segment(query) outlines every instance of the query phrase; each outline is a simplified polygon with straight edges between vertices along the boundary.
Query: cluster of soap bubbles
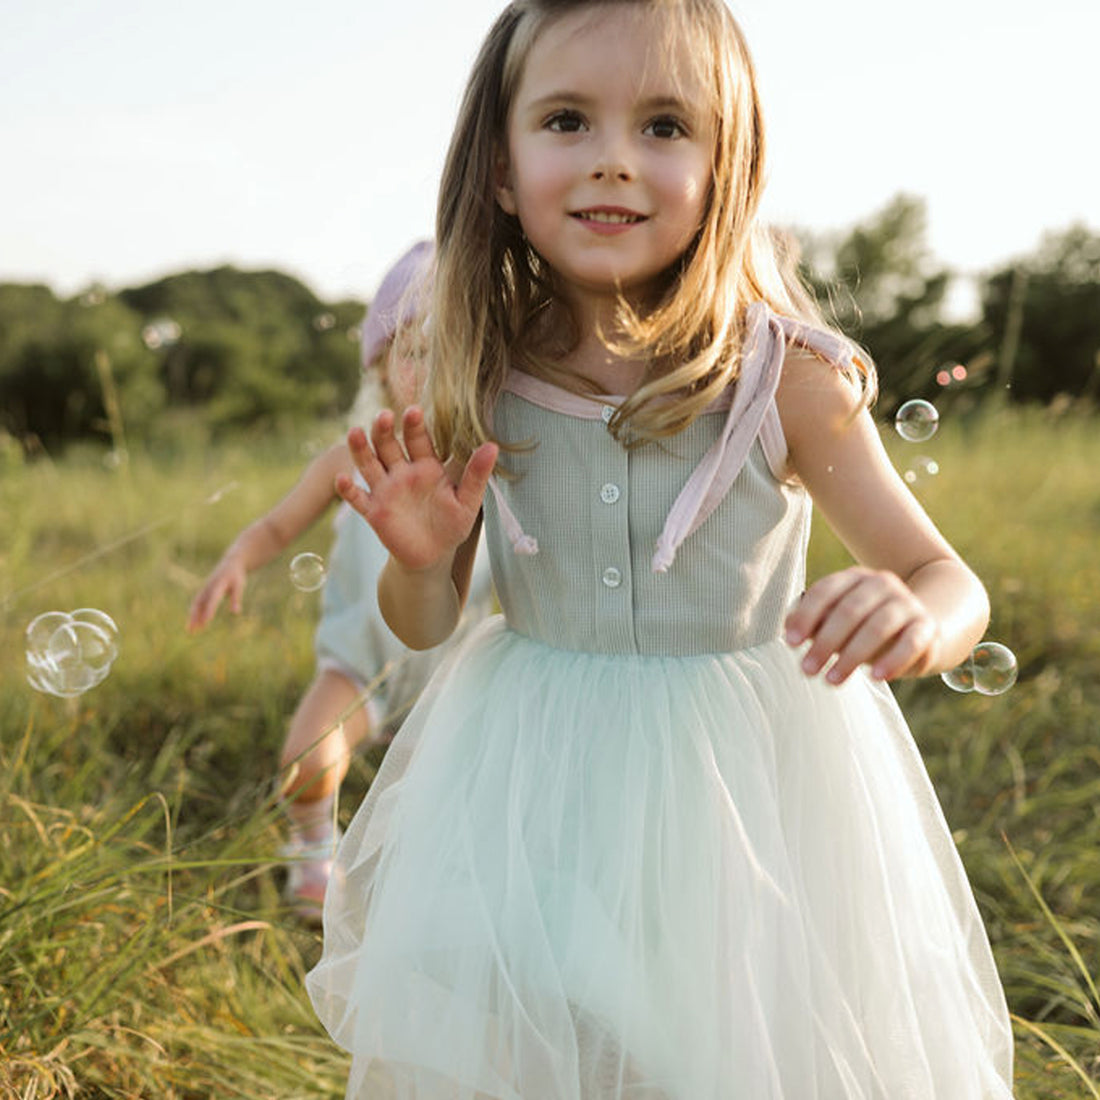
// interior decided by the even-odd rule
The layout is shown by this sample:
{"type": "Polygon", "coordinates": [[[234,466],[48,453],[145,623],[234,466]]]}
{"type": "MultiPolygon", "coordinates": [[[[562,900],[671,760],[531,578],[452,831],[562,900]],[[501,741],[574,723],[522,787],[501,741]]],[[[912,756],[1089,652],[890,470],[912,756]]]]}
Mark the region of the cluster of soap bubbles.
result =
{"type": "Polygon", "coordinates": [[[942,681],[954,691],[962,693],[975,692],[985,695],[999,695],[1009,690],[1017,680],[1018,664],[1015,656],[1009,648],[999,643],[983,641],[975,647],[966,660],[956,667],[941,674],[942,681]]]}
{"type": "Polygon", "coordinates": [[[32,620],[25,631],[25,649],[28,683],[38,691],[63,698],[73,698],[96,686],[106,678],[118,654],[118,628],[109,614],[94,608],[82,608],[71,612],[47,611],[32,620]]]}
{"type": "Polygon", "coordinates": [[[327,578],[325,563],[321,556],[310,552],[298,553],[291,561],[289,569],[292,585],[301,591],[310,592],[318,590],[324,585],[327,578]]]}

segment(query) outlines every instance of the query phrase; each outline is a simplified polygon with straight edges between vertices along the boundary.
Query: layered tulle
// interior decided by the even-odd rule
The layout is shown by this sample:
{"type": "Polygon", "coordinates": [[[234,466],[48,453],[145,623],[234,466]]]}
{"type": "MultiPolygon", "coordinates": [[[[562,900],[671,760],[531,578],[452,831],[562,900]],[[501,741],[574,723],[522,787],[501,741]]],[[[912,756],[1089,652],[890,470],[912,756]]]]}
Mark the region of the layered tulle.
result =
{"type": "Polygon", "coordinates": [[[407,720],[339,848],[337,873],[325,902],[325,954],[307,979],[313,1003],[332,1036],[354,1055],[348,1095],[382,1100],[978,1100],[1010,1098],[1011,1047],[1005,1006],[980,918],[923,765],[889,691],[861,676],[839,690],[802,676],[795,656],[779,640],[733,654],[685,657],[602,656],[553,649],[510,631],[498,618],[483,625],[449,658],[407,720]]]}

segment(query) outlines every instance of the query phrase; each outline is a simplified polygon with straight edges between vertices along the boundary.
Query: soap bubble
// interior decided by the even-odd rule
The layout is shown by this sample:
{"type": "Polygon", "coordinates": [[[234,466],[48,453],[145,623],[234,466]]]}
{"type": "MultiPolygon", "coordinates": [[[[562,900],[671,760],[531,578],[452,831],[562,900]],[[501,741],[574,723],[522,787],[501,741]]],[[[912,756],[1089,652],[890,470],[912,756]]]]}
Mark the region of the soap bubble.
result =
{"type": "Polygon", "coordinates": [[[289,568],[291,581],[298,590],[309,592],[318,590],[324,585],[326,578],[326,571],[324,561],[319,555],[309,552],[304,552],[295,556],[292,560],[289,568]]]}
{"type": "Polygon", "coordinates": [[[1015,684],[1018,674],[1018,665],[1015,655],[1008,647],[994,642],[981,642],[974,650],[972,656],[974,671],[974,690],[985,695],[998,695],[1007,691],[1015,684]]]}
{"type": "Polygon", "coordinates": [[[906,470],[903,476],[906,483],[913,484],[931,477],[936,476],[939,472],[939,465],[935,460],[926,456],[917,456],[906,470]]]}
{"type": "Polygon", "coordinates": [[[941,679],[948,687],[957,692],[966,693],[974,690],[974,667],[973,654],[970,654],[960,665],[941,673],[941,679]]]}
{"type": "Polygon", "coordinates": [[[941,674],[942,681],[953,690],[962,693],[974,691],[986,695],[997,695],[1008,691],[1016,681],[1018,673],[1018,664],[1015,656],[1007,646],[993,642],[982,642],[972,650],[971,654],[959,665],[941,674]]]}
{"type": "Polygon", "coordinates": [[[939,417],[936,408],[930,403],[921,399],[914,399],[905,402],[899,409],[895,418],[895,428],[901,437],[910,442],[922,442],[931,438],[937,430],[939,417]]]}
{"type": "Polygon", "coordinates": [[[25,635],[26,649],[28,653],[44,656],[46,648],[51,638],[58,628],[70,622],[72,617],[67,613],[58,611],[47,611],[34,618],[26,628],[25,635]]]}
{"type": "Polygon", "coordinates": [[[177,344],[182,334],[181,326],[175,321],[170,318],[163,317],[154,319],[144,326],[141,333],[143,341],[149,350],[156,350],[162,348],[171,348],[177,344]]]}
{"type": "Polygon", "coordinates": [[[25,653],[28,683],[38,691],[64,698],[73,698],[102,682],[107,676],[118,654],[118,629],[113,619],[103,611],[93,608],[82,608],[71,612],[50,611],[37,616],[28,626],[25,633],[25,653]]]}

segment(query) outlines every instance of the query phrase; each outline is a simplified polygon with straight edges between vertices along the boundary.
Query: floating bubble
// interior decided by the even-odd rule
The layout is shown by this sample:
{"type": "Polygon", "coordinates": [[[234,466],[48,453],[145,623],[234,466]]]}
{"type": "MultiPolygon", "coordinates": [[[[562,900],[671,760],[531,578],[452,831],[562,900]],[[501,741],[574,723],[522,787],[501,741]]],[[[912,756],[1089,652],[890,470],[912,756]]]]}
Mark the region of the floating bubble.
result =
{"type": "Polygon", "coordinates": [[[998,695],[1007,691],[1015,684],[1018,674],[1018,664],[1015,656],[1009,648],[1001,644],[993,642],[981,642],[974,650],[972,656],[974,671],[974,691],[984,695],[998,695]]]}
{"type": "Polygon", "coordinates": [[[309,592],[318,590],[324,585],[326,578],[326,571],[324,561],[319,555],[309,552],[304,552],[295,556],[292,560],[289,568],[291,581],[298,590],[309,592]]]}
{"type": "Polygon", "coordinates": [[[1009,648],[996,642],[982,642],[972,650],[971,654],[959,665],[941,674],[942,681],[953,690],[962,693],[974,691],[986,695],[997,695],[1006,692],[1017,681],[1018,665],[1015,656],[1009,648]]]}
{"type": "Polygon", "coordinates": [[[914,484],[918,482],[937,475],[939,471],[938,463],[933,459],[926,456],[918,456],[906,470],[903,476],[905,481],[910,484],[914,484]]]}
{"type": "Polygon", "coordinates": [[[951,376],[954,381],[961,382],[967,378],[968,373],[966,367],[960,364],[957,364],[951,368],[951,376]]]}
{"type": "Polygon", "coordinates": [[[107,676],[118,653],[118,629],[113,619],[104,612],[94,608],[84,608],[71,612],[49,611],[38,616],[27,626],[25,653],[28,683],[36,690],[64,698],[75,697],[102,682],[107,676]]]}
{"type": "Polygon", "coordinates": [[[950,385],[952,378],[951,374],[947,369],[943,369],[937,372],[936,377],[936,383],[942,387],[950,385]]]}
{"type": "Polygon", "coordinates": [[[57,611],[47,611],[37,616],[27,627],[25,633],[25,643],[28,654],[32,653],[38,657],[44,658],[47,647],[51,638],[58,629],[72,621],[69,613],[57,611]]]}
{"type": "Polygon", "coordinates": [[[150,350],[156,350],[162,348],[169,348],[175,345],[182,334],[182,330],[179,324],[170,318],[157,318],[145,325],[142,330],[142,340],[150,350]]]}
{"type": "Polygon", "coordinates": [[[899,409],[895,418],[895,427],[899,435],[904,439],[911,442],[922,442],[932,438],[938,427],[938,413],[934,405],[922,399],[914,399],[905,402],[899,409]]]}
{"type": "Polygon", "coordinates": [[[974,691],[974,668],[973,655],[971,654],[960,665],[941,673],[941,679],[948,687],[957,692],[966,693],[974,691]]]}
{"type": "Polygon", "coordinates": [[[314,317],[312,322],[314,329],[320,332],[331,330],[336,324],[336,316],[330,312],[322,312],[314,317]]]}

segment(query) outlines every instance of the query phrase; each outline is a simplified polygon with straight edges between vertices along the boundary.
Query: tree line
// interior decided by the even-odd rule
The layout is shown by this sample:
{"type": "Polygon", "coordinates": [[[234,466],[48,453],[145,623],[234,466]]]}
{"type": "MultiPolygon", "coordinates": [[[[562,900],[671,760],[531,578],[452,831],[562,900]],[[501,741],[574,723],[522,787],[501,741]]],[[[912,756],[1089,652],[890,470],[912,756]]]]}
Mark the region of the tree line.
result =
{"type": "MultiPolygon", "coordinates": [[[[44,285],[0,284],[0,435],[52,450],[79,439],[112,439],[124,428],[132,440],[151,437],[165,414],[189,409],[212,434],[339,415],[349,406],[358,385],[358,326],[366,310],[363,301],[324,302],[297,279],[276,271],[245,271],[226,266],[183,273],[117,292],[96,286],[65,300],[44,285]]],[[[978,316],[953,321],[945,309],[953,274],[927,250],[924,201],[903,195],[855,226],[838,234],[795,233],[803,275],[832,321],[871,352],[879,369],[879,410],[887,414],[911,396],[971,406],[990,399],[1015,402],[1093,402],[1100,394],[1100,235],[1080,225],[1047,235],[1031,254],[978,277],[978,316]]]]}

